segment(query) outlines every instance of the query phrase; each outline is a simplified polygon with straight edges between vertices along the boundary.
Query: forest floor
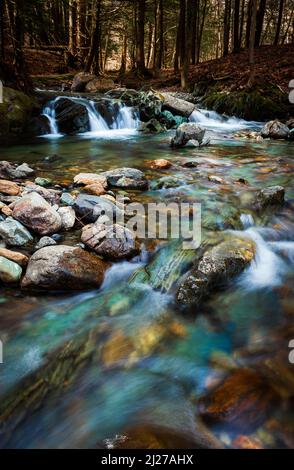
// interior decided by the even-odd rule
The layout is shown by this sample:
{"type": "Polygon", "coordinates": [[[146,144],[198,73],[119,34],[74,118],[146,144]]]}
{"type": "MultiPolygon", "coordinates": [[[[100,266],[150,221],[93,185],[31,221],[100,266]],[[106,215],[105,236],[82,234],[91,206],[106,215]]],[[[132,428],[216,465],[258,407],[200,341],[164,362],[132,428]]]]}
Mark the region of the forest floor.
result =
{"type": "MultiPolygon", "coordinates": [[[[196,84],[204,83],[208,86],[217,82],[227,91],[236,91],[246,88],[249,75],[249,63],[248,50],[235,54],[231,54],[224,58],[203,62],[198,65],[190,67],[190,76],[191,91],[193,91],[196,84]]],[[[274,85],[282,91],[287,92],[290,80],[294,78],[293,44],[283,46],[263,46],[256,50],[255,54],[256,68],[256,74],[255,79],[257,86],[274,85]]],[[[74,74],[78,72],[78,69],[70,69],[64,64],[63,53],[26,49],[25,56],[28,72],[36,85],[51,86],[58,86],[62,81],[65,85],[69,85],[74,74]]],[[[171,68],[163,70],[149,78],[141,79],[129,73],[119,84],[138,89],[147,87],[178,92],[180,88],[180,75],[171,68]]],[[[108,72],[115,79],[115,72],[108,72]]]]}

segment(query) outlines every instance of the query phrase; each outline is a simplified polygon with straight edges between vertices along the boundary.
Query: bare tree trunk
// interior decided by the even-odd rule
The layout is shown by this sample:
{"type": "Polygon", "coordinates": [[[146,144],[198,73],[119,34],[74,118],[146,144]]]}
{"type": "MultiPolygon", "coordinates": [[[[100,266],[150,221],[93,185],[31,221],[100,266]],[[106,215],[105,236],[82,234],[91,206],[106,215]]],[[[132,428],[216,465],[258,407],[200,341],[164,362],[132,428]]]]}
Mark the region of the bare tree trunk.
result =
{"type": "Polygon", "coordinates": [[[164,15],[163,4],[163,0],[159,0],[158,7],[158,48],[156,56],[156,67],[157,69],[161,69],[163,61],[164,49],[164,15]]]}
{"type": "Polygon", "coordinates": [[[224,57],[228,55],[229,49],[230,28],[231,8],[231,0],[225,0],[224,22],[224,40],[223,55],[224,57]]]}
{"type": "Polygon", "coordinates": [[[78,54],[79,58],[83,64],[85,53],[84,48],[86,44],[86,1],[84,0],[77,0],[77,42],[78,54]]]}
{"type": "Polygon", "coordinates": [[[101,71],[100,64],[100,59],[101,37],[101,28],[100,19],[101,13],[101,6],[102,0],[95,0],[95,15],[94,15],[92,31],[91,38],[90,48],[85,68],[86,73],[91,71],[97,75],[100,75],[101,71]]]}
{"type": "Polygon", "coordinates": [[[243,33],[244,26],[245,8],[245,0],[242,0],[241,11],[240,27],[239,34],[239,45],[240,49],[242,47],[243,33]]]}
{"type": "Polygon", "coordinates": [[[77,30],[77,5],[76,0],[70,0],[69,5],[69,52],[75,57],[77,53],[77,34],[76,36],[77,30]]]}
{"type": "Polygon", "coordinates": [[[259,47],[262,33],[266,6],[266,0],[260,0],[259,7],[257,12],[256,25],[255,45],[255,47],[259,47]]]}
{"type": "Polygon", "coordinates": [[[284,4],[284,0],[280,0],[279,10],[279,14],[278,19],[276,31],[274,43],[274,45],[278,45],[279,41],[281,27],[283,15],[284,4]]]}
{"type": "Polygon", "coordinates": [[[250,70],[248,84],[249,87],[252,87],[254,83],[255,75],[255,66],[254,53],[255,37],[256,27],[257,5],[257,0],[252,0],[252,7],[251,22],[250,33],[249,54],[249,66],[250,70]]]}
{"type": "Polygon", "coordinates": [[[180,61],[181,61],[182,54],[183,42],[185,39],[185,0],[180,0],[180,10],[179,15],[177,32],[176,41],[176,46],[174,64],[174,68],[175,72],[178,72],[181,65],[180,61]]]}
{"type": "Polygon", "coordinates": [[[205,21],[206,17],[207,5],[207,0],[204,0],[204,4],[202,13],[202,17],[201,24],[199,30],[199,34],[197,42],[197,65],[200,61],[200,56],[202,39],[204,26],[205,21]]]}
{"type": "Polygon", "coordinates": [[[137,69],[140,74],[144,75],[146,71],[145,64],[145,18],[146,4],[146,0],[138,0],[138,19],[137,42],[137,46],[136,57],[137,69]]]}
{"type": "Polygon", "coordinates": [[[234,5],[234,28],[233,47],[233,52],[235,53],[239,52],[240,48],[239,37],[239,29],[240,5],[240,0],[235,0],[234,5]]]}
{"type": "Polygon", "coordinates": [[[124,34],[123,37],[123,42],[121,60],[121,64],[119,74],[121,77],[125,75],[126,71],[127,59],[127,34],[124,34]]]}

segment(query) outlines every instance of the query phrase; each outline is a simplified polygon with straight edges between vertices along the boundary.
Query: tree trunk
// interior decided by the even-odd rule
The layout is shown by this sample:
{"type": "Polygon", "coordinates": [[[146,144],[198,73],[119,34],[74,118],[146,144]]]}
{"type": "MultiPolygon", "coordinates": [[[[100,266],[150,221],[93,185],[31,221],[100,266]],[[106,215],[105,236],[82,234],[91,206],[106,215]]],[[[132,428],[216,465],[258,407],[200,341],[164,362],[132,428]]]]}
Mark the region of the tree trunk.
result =
{"type": "Polygon", "coordinates": [[[138,19],[137,40],[136,63],[137,67],[137,71],[142,75],[144,75],[146,71],[145,64],[145,18],[146,4],[146,0],[138,0],[138,19]]]}
{"type": "Polygon", "coordinates": [[[163,61],[164,45],[164,15],[163,4],[163,0],[159,0],[158,7],[158,49],[156,55],[156,69],[161,69],[163,61]]]}
{"type": "Polygon", "coordinates": [[[206,17],[207,4],[207,0],[204,0],[201,23],[200,25],[198,38],[197,43],[197,65],[200,61],[200,56],[202,39],[204,27],[204,25],[206,17]]]}
{"type": "Polygon", "coordinates": [[[233,47],[233,52],[235,53],[239,52],[240,48],[239,37],[239,27],[240,7],[240,0],[235,0],[234,5],[234,28],[233,47]]]}
{"type": "Polygon", "coordinates": [[[239,45],[240,49],[242,47],[243,33],[244,26],[245,8],[245,0],[242,0],[241,11],[240,27],[239,34],[239,45]]]}
{"type": "Polygon", "coordinates": [[[249,48],[250,42],[250,36],[251,26],[252,14],[253,0],[249,0],[247,10],[247,15],[246,34],[246,48],[249,48]]]}
{"type": "Polygon", "coordinates": [[[180,60],[181,62],[183,44],[183,40],[185,40],[185,0],[180,0],[180,8],[178,24],[176,40],[176,47],[174,64],[174,68],[175,72],[178,72],[181,65],[180,60]]]}
{"type": "Polygon", "coordinates": [[[259,6],[257,14],[256,23],[256,28],[255,43],[255,47],[259,47],[262,33],[266,6],[266,0],[260,0],[259,6]]]}
{"type": "Polygon", "coordinates": [[[231,0],[225,0],[224,22],[224,40],[223,55],[224,57],[228,55],[229,49],[230,28],[231,8],[231,0]]]}
{"type": "Polygon", "coordinates": [[[86,4],[85,0],[77,0],[77,42],[78,54],[79,58],[83,64],[85,53],[84,48],[86,44],[85,40],[86,38],[86,4]]]}
{"type": "Polygon", "coordinates": [[[278,19],[276,31],[274,42],[274,45],[278,45],[279,41],[281,27],[283,15],[284,4],[284,0],[280,0],[279,10],[279,14],[278,19]]]}
{"type": "Polygon", "coordinates": [[[257,0],[252,0],[252,8],[251,21],[250,32],[249,53],[249,65],[250,71],[249,75],[248,86],[251,87],[254,85],[255,73],[255,66],[254,53],[255,37],[256,27],[257,5],[257,0]]]}
{"type": "Polygon", "coordinates": [[[70,0],[69,5],[69,51],[71,55],[75,57],[77,53],[77,4],[75,0],[70,0]]]}
{"type": "Polygon", "coordinates": [[[101,34],[101,26],[100,22],[101,12],[101,6],[102,0],[95,0],[95,13],[93,23],[91,38],[90,48],[85,68],[86,73],[91,71],[97,75],[101,75],[100,60],[101,34]]]}

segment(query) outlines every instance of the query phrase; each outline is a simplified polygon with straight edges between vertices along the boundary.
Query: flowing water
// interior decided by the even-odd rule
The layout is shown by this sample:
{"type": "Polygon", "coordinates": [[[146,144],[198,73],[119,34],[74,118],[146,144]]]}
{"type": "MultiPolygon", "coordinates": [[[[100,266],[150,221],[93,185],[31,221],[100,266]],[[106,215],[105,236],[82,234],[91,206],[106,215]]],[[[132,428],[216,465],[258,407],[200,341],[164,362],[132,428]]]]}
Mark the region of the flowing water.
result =
{"type": "MultiPolygon", "coordinates": [[[[262,363],[264,355],[288,357],[288,341],[293,338],[293,266],[294,252],[292,203],[294,194],[292,185],[293,147],[287,142],[261,142],[232,139],[232,132],[242,129],[257,129],[261,124],[222,118],[214,113],[194,113],[192,119],[210,129],[211,146],[200,148],[191,146],[175,151],[168,144],[172,132],[155,136],[143,136],[136,131],[137,119],[133,110],[121,107],[111,129],[97,112],[91,102],[84,102],[90,119],[90,132],[76,136],[60,136],[56,126],[53,101],[44,111],[50,120],[51,134],[20,144],[0,149],[0,160],[27,162],[36,168],[39,176],[49,177],[58,184],[69,185],[78,172],[97,172],[124,166],[142,169],[151,182],[159,178],[159,172],[150,168],[145,161],[161,158],[168,158],[176,166],[160,172],[160,176],[174,176],[180,180],[179,187],[159,190],[151,189],[142,193],[128,192],[131,200],[146,202],[176,200],[202,202],[203,243],[214,243],[230,217],[239,220],[236,234],[254,239],[257,248],[255,260],[248,269],[225,290],[216,292],[200,307],[184,313],[174,303],[174,289],[153,289],[150,285],[132,281],[133,275],[153,259],[150,251],[160,252],[159,261],[164,267],[174,246],[160,240],[151,248],[147,241],[142,242],[142,255],[129,262],[116,263],[110,269],[100,290],[83,293],[39,296],[23,294],[16,290],[3,288],[0,292],[0,337],[4,345],[4,363],[0,365],[1,424],[0,445],[7,447],[33,448],[64,447],[74,448],[111,446],[125,435],[137,436],[149,428],[172,433],[174,448],[199,436],[197,399],[224,377],[230,364],[239,367],[262,363]],[[255,213],[250,202],[253,192],[260,188],[281,183],[286,189],[287,205],[274,213],[255,213]],[[226,183],[218,185],[208,180],[207,175],[220,176],[226,183]],[[196,164],[194,168],[181,166],[186,161],[196,164]],[[249,185],[237,182],[239,178],[247,180],[249,185]]],[[[278,432],[268,427],[269,419],[294,423],[285,393],[265,423],[257,431],[271,447],[280,445],[278,432]]],[[[217,438],[228,446],[244,430],[224,429],[220,426],[211,428],[217,438]]],[[[65,235],[64,243],[74,244],[79,241],[79,233],[65,235]]],[[[285,359],[283,368],[293,367],[285,359]]]]}

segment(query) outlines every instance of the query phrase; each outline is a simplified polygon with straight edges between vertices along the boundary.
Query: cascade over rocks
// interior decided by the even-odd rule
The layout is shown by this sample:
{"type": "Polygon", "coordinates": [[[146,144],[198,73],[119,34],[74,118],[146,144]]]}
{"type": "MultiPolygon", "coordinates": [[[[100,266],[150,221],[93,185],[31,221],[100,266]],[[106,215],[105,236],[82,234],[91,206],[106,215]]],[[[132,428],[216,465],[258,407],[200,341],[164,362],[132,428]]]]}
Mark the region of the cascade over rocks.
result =
{"type": "Polygon", "coordinates": [[[250,239],[238,239],[236,238],[223,241],[205,253],[196,266],[192,269],[188,275],[180,285],[178,290],[177,297],[178,302],[185,305],[194,304],[199,304],[214,288],[226,283],[244,270],[254,258],[255,252],[255,243],[250,239]]]}
{"type": "Polygon", "coordinates": [[[45,199],[36,192],[32,192],[25,196],[15,203],[13,211],[13,217],[24,225],[40,235],[46,235],[58,232],[61,228],[61,217],[50,205],[45,199]]]}
{"type": "Polygon", "coordinates": [[[56,119],[60,133],[69,134],[81,133],[89,131],[89,119],[88,112],[85,106],[74,100],[65,97],[57,100],[55,107],[56,115],[56,119]]]}
{"type": "Polygon", "coordinates": [[[24,277],[20,287],[27,289],[48,289],[56,291],[73,290],[83,290],[98,287],[102,284],[107,264],[94,255],[80,248],[60,245],[50,246],[40,249],[31,257],[24,277]]]}

